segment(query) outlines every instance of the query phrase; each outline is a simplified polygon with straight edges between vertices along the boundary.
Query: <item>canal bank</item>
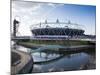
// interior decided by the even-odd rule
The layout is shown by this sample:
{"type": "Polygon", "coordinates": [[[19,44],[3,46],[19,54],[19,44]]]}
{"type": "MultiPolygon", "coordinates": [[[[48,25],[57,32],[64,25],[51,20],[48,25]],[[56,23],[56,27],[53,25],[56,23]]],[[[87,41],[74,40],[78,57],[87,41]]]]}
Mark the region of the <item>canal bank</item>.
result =
{"type": "Polygon", "coordinates": [[[24,40],[18,40],[17,43],[20,44],[26,45],[30,47],[31,46],[36,45],[34,46],[39,45],[59,45],[68,46],[72,46],[75,45],[73,46],[82,45],[87,45],[91,44],[90,41],[84,40],[32,40],[34,39],[30,40],[22,39],[24,40]]]}
{"type": "MultiPolygon", "coordinates": [[[[47,41],[46,43],[42,42],[41,44],[32,42],[33,41],[20,41],[16,43],[18,47],[14,51],[18,50],[22,50],[26,51],[26,50],[31,53],[32,57],[34,60],[34,65],[33,63],[31,64],[28,63],[24,68],[25,69],[21,68],[23,69],[18,72],[15,73],[19,74],[23,74],[24,72],[24,74],[29,72],[30,71],[26,69],[30,69],[27,67],[31,67],[32,71],[31,73],[49,72],[60,71],[66,71],[77,70],[81,70],[86,69],[84,70],[91,69],[95,69],[95,59],[96,58],[91,57],[92,55],[85,52],[86,51],[90,52],[91,53],[93,51],[95,51],[95,45],[92,44],[92,45],[87,42],[88,43],[81,44],[83,43],[79,41],[78,42],[77,40],[78,44],[75,45],[74,45],[76,42],[75,43],[71,42],[70,41],[70,45],[68,44],[67,46],[63,45],[59,45],[59,43],[55,44],[53,44],[52,45],[53,41],[50,46],[50,42],[49,44],[45,44],[48,43],[47,41]],[[80,46],[79,44],[80,43],[81,43],[80,46]],[[22,48],[19,47],[21,46],[22,48]],[[93,58],[93,60],[91,59],[93,58]],[[65,62],[66,60],[66,64],[65,62]],[[33,66],[33,70],[32,68],[33,66]],[[56,66],[57,65],[59,66],[56,66]]],[[[25,61],[27,61],[27,58],[25,58],[25,61]]],[[[18,51],[20,52],[19,54],[23,51],[18,51]]],[[[67,44],[67,41],[66,42],[67,44]]]]}
{"type": "Polygon", "coordinates": [[[10,59],[14,62],[12,62],[11,67],[11,75],[19,74],[23,74],[28,73],[32,70],[33,66],[33,60],[30,54],[27,53],[22,51],[12,49],[14,50],[10,51],[12,52],[12,58],[10,59]],[[18,59],[13,59],[16,58],[18,59]],[[16,57],[15,58],[15,56],[16,56],[16,57]],[[14,60],[15,61],[13,61],[13,60],[14,60]]]}

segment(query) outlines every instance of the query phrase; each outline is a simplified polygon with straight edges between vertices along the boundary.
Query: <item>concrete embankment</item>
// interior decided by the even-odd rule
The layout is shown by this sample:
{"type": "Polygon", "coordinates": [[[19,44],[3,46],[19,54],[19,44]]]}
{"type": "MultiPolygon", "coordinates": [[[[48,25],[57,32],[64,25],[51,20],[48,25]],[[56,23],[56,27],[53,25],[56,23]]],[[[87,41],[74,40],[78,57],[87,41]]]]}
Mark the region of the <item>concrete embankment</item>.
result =
{"type": "MultiPolygon", "coordinates": [[[[28,54],[28,53],[17,50],[12,50],[12,52],[18,54],[20,57],[21,58],[12,64],[14,65],[11,65],[11,75],[19,74],[23,74],[31,72],[30,71],[33,67],[33,60],[30,54],[28,54]]],[[[12,58],[12,60],[13,60],[13,59],[12,58]]]]}

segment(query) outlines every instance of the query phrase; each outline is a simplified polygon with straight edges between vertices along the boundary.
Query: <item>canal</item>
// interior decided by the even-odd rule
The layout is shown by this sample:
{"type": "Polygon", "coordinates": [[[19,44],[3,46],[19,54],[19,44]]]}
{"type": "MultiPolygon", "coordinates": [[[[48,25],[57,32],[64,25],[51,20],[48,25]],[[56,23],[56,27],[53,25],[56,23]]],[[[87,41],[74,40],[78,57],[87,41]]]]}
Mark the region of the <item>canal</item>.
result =
{"type": "MultiPolygon", "coordinates": [[[[48,72],[52,72],[65,71],[80,70],[95,69],[96,64],[95,57],[96,59],[95,54],[95,49],[93,52],[93,49],[90,53],[90,51],[87,51],[83,52],[85,51],[77,52],[61,52],[53,50],[47,49],[46,49],[42,51],[36,51],[37,48],[28,48],[24,46],[17,45],[17,50],[21,50],[27,52],[31,54],[34,62],[32,63],[34,63],[33,68],[31,72],[32,73],[37,73],[48,72]]],[[[52,47],[51,45],[50,47],[52,47]]]]}

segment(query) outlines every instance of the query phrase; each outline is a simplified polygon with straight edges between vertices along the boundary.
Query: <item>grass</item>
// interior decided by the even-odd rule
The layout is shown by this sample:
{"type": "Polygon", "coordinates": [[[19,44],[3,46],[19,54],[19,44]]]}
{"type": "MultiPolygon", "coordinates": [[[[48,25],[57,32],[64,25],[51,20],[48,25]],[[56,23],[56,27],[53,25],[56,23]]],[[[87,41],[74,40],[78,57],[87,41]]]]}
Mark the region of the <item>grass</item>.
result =
{"type": "Polygon", "coordinates": [[[59,45],[68,46],[72,46],[75,45],[73,46],[80,45],[88,45],[89,44],[88,41],[84,41],[76,40],[30,40],[28,41],[20,41],[17,43],[24,45],[34,46],[39,45],[59,45]]]}

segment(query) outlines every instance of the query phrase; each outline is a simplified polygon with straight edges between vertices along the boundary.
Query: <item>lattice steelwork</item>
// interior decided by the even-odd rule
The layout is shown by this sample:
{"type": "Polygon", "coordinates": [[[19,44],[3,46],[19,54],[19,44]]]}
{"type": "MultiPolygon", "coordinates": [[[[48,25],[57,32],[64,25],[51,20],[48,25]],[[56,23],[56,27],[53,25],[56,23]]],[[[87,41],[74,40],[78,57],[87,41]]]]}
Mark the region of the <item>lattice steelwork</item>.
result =
{"type": "Polygon", "coordinates": [[[18,33],[18,29],[19,25],[20,22],[15,19],[14,18],[13,25],[13,36],[16,37],[17,35],[16,34],[18,33]]]}

